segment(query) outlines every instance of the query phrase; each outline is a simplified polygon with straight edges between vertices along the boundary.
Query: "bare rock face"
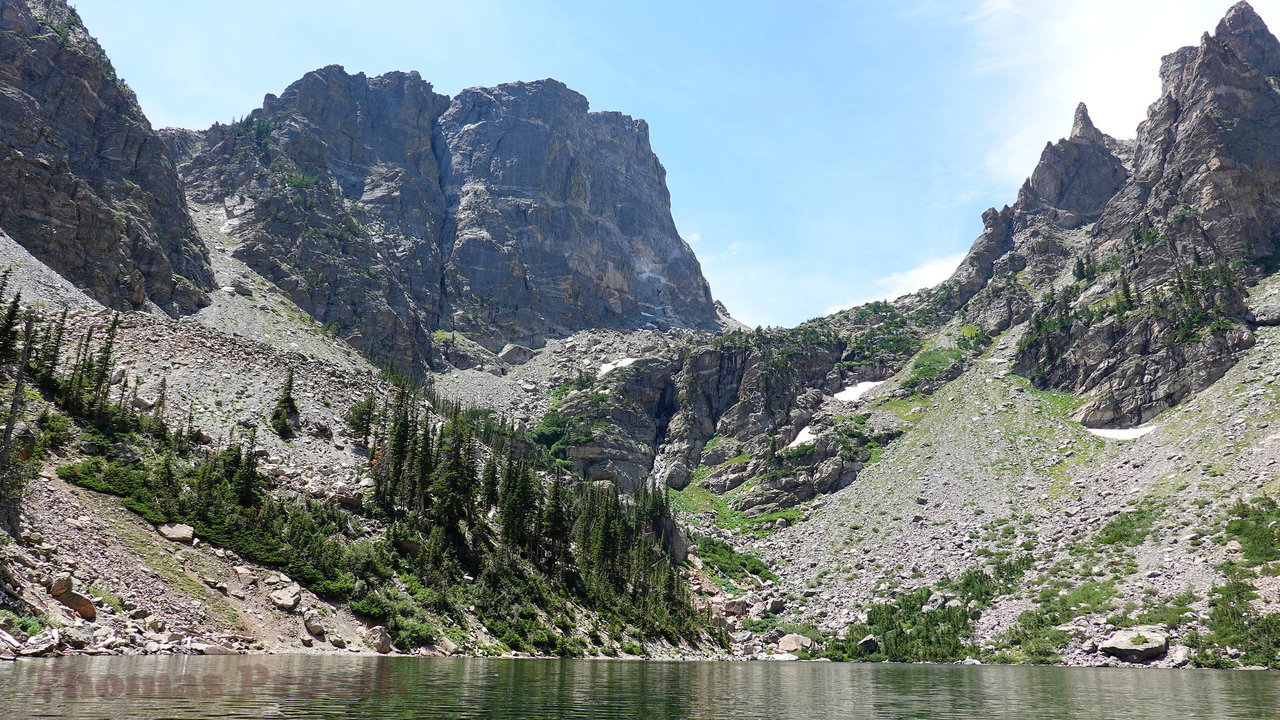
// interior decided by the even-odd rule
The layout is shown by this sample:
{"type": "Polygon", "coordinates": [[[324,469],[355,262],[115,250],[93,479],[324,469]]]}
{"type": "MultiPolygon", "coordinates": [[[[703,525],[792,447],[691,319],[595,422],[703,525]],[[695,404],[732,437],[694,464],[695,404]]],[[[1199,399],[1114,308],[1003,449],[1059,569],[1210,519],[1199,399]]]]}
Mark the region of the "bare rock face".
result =
{"type": "Polygon", "coordinates": [[[449,156],[443,180],[452,223],[445,288],[454,318],[472,316],[462,331],[472,330],[480,343],[490,347],[496,337],[509,337],[539,346],[541,338],[588,327],[619,329],[674,326],[717,329],[714,303],[695,257],[674,229],[663,167],[650,149],[647,123],[615,112],[589,112],[586,99],[553,79],[462,91],[439,121],[449,156]]]}
{"type": "Polygon", "coordinates": [[[1107,203],[1123,185],[1128,176],[1125,166],[1113,150],[1119,149],[1119,142],[1100,132],[1093,124],[1082,102],[1077,108],[1070,138],[1046,146],[1039,163],[1021,191],[1018,203],[1025,212],[1047,212],[1057,225],[1070,229],[1097,218],[1107,203]]]}
{"type": "Polygon", "coordinates": [[[1251,329],[1258,317],[1245,305],[1245,290],[1275,269],[1280,253],[1275,228],[1280,226],[1280,97],[1274,77],[1280,72],[1280,45],[1247,3],[1234,5],[1213,34],[1162,59],[1163,89],[1133,141],[1117,141],[1096,129],[1083,106],[1077,109],[1070,138],[1048,146],[1013,206],[985,213],[983,234],[944,289],[965,320],[993,333],[1026,322],[1028,330],[1013,367],[1041,386],[1091,395],[1076,418],[1094,427],[1141,424],[1217,380],[1254,341],[1251,329]]]}
{"type": "Polygon", "coordinates": [[[43,262],[105,304],[120,309],[142,309],[150,302],[172,314],[191,312],[209,303],[205,291],[212,288],[212,271],[188,213],[181,185],[165,145],[144,117],[131,90],[120,80],[99,45],[86,31],[77,14],[62,1],[7,0],[0,4],[0,227],[43,262]]]}
{"type": "Polygon", "coordinates": [[[393,73],[371,78],[332,65],[308,74],[234,126],[217,125],[202,133],[175,131],[166,134],[195,198],[224,206],[239,246],[234,252],[321,321],[379,361],[390,361],[419,370],[448,360],[431,349],[434,330],[458,331],[494,354],[510,343],[537,348],[547,339],[591,327],[626,329],[678,326],[715,330],[721,323],[697,261],[672,224],[663,168],[650,149],[646,123],[619,114],[589,112],[586,99],[553,79],[464,91],[454,99],[438,94],[415,73],[393,73]]]}

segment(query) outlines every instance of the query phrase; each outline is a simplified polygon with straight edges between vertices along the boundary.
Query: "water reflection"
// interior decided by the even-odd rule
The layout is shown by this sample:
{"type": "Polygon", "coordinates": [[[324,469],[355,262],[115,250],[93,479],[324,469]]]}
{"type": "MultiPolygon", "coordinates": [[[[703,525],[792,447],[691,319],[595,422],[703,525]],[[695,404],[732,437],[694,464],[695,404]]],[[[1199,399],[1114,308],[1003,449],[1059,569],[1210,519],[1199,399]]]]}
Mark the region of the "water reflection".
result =
{"type": "Polygon", "coordinates": [[[1280,675],[1256,672],[784,663],[656,663],[592,661],[446,659],[294,656],[216,657],[177,656],[38,660],[0,666],[0,717],[167,718],[223,717],[228,718],[303,717],[340,718],[876,718],[983,719],[1148,718],[1156,714],[1176,715],[1179,719],[1280,718],[1280,675]]]}

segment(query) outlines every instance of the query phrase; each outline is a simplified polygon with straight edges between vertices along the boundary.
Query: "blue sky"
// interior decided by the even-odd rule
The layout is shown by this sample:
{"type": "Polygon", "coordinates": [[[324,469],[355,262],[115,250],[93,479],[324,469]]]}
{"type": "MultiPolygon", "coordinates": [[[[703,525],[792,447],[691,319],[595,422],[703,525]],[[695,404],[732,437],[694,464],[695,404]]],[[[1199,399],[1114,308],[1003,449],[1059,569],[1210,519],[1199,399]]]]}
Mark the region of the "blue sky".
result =
{"type": "MultiPolygon", "coordinates": [[[[1231,2],[1206,0],[845,0],[617,3],[579,0],[348,1],[248,0],[190,3],[166,0],[77,0],[75,5],[155,124],[201,128],[245,114],[309,70],[334,62],[368,74],[416,69],[441,92],[553,76],[587,96],[594,110],[617,110],[650,121],[652,145],[667,169],[676,225],[698,254],[715,296],[749,325],[789,325],[862,301],[901,294],[945,279],[979,232],[981,210],[1011,202],[1046,142],[1066,135],[1075,103],[1084,100],[1103,131],[1128,138],[1158,92],[1158,58],[1212,29],[1231,2]]],[[[1253,7],[1280,28],[1280,0],[1257,0],[1253,7]]]]}

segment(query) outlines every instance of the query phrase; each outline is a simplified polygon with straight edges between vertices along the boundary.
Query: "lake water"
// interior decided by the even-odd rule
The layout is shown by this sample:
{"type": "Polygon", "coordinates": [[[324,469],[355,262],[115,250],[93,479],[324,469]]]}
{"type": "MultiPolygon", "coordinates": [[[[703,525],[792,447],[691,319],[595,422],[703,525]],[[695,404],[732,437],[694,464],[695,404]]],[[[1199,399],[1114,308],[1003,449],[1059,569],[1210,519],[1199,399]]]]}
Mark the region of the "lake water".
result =
{"type": "Polygon", "coordinates": [[[301,718],[751,718],[1038,719],[1157,718],[1226,720],[1280,718],[1280,673],[1239,671],[1098,669],[867,664],[589,661],[286,656],[51,658],[0,664],[0,718],[301,718]]]}

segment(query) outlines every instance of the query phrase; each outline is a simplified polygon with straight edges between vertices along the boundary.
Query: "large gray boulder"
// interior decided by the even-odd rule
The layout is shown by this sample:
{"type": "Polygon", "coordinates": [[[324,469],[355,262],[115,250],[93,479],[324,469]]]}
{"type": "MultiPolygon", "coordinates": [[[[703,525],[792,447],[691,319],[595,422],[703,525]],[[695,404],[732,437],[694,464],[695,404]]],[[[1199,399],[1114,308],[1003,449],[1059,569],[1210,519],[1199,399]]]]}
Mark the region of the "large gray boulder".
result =
{"type": "Polygon", "coordinates": [[[282,610],[292,610],[298,607],[301,600],[301,588],[295,584],[290,584],[270,593],[269,598],[273,605],[282,610]]]}
{"type": "Polygon", "coordinates": [[[1138,663],[1145,663],[1163,656],[1169,648],[1169,639],[1167,633],[1161,628],[1153,626],[1140,626],[1131,629],[1118,631],[1098,646],[1100,651],[1125,662],[1138,663]]]}
{"type": "Polygon", "coordinates": [[[157,526],[157,532],[164,538],[173,542],[190,543],[194,540],[194,529],[189,525],[178,523],[164,523],[157,526]]]}
{"type": "Polygon", "coordinates": [[[366,641],[370,648],[381,654],[386,654],[392,651],[392,640],[386,628],[380,625],[374,627],[369,630],[366,636],[366,641]]]}
{"type": "Polygon", "coordinates": [[[809,649],[815,643],[812,639],[806,636],[792,633],[785,635],[778,640],[778,648],[781,652],[788,653],[794,653],[809,649]]]}

